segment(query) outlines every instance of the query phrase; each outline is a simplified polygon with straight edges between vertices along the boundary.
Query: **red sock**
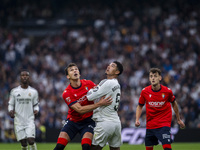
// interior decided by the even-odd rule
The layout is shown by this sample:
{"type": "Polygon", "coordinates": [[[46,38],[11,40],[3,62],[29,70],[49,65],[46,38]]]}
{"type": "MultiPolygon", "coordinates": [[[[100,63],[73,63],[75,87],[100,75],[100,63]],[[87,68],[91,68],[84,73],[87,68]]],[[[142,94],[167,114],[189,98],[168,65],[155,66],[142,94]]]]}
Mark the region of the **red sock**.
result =
{"type": "Polygon", "coordinates": [[[89,144],[91,147],[92,140],[88,138],[83,138],[81,142],[81,145],[85,144],[89,144]]]}
{"type": "Polygon", "coordinates": [[[162,149],[171,149],[171,144],[165,144],[161,146],[164,148],[162,149]]]}
{"type": "Polygon", "coordinates": [[[67,145],[68,141],[67,139],[63,138],[58,138],[57,143],[57,144],[61,144],[65,146],[67,145]]]}
{"type": "Polygon", "coordinates": [[[153,147],[146,147],[146,150],[153,150],[153,147]]]}

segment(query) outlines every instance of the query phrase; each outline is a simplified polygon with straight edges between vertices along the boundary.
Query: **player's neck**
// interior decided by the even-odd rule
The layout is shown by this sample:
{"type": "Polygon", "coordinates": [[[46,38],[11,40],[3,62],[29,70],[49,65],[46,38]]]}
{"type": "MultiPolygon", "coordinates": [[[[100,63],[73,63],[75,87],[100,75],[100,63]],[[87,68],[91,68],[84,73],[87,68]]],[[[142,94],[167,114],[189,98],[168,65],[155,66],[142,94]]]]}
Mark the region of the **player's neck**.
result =
{"type": "Polygon", "coordinates": [[[26,89],[28,88],[28,84],[21,84],[21,88],[26,89]]]}
{"type": "Polygon", "coordinates": [[[158,85],[153,85],[151,86],[153,91],[157,91],[160,90],[161,86],[160,84],[156,84],[158,85]]]}
{"type": "Polygon", "coordinates": [[[70,82],[71,86],[75,88],[80,87],[81,83],[80,79],[76,79],[78,80],[70,80],[70,82]]]}
{"type": "Polygon", "coordinates": [[[107,73],[107,79],[113,79],[118,77],[115,75],[108,75],[107,73]]]}

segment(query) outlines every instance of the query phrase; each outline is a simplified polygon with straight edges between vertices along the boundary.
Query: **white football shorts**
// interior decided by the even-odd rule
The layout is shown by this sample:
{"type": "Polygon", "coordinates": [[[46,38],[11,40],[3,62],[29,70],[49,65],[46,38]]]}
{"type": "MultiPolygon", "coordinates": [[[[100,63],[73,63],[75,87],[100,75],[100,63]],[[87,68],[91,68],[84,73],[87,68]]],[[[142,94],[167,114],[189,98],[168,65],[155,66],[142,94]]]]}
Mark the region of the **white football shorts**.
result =
{"type": "Polygon", "coordinates": [[[121,136],[121,123],[119,122],[103,121],[101,122],[96,122],[96,127],[94,129],[94,134],[92,144],[94,145],[98,145],[102,147],[104,147],[108,142],[109,146],[114,147],[120,147],[121,143],[122,145],[121,136]]]}
{"type": "Polygon", "coordinates": [[[32,124],[27,125],[29,126],[16,125],[14,126],[16,138],[17,138],[17,141],[19,141],[23,139],[31,138],[35,138],[35,133],[36,135],[35,129],[35,125],[34,123],[32,124]]]}

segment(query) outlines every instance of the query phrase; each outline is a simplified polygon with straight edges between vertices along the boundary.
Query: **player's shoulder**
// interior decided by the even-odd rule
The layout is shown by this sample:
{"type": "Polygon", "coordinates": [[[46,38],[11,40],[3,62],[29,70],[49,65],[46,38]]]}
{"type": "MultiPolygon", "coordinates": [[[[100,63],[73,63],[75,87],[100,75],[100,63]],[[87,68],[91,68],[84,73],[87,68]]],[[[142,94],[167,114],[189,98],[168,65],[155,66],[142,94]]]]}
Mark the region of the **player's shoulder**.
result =
{"type": "Polygon", "coordinates": [[[28,90],[32,93],[38,94],[38,92],[34,87],[30,86],[28,86],[28,90]]]}
{"type": "Polygon", "coordinates": [[[62,95],[66,95],[70,93],[71,93],[71,89],[69,85],[63,92],[62,95]]]}
{"type": "Polygon", "coordinates": [[[81,81],[82,85],[86,86],[90,85],[88,86],[95,86],[96,85],[93,81],[85,79],[81,79],[81,81]]]}
{"type": "Polygon", "coordinates": [[[105,83],[110,85],[111,86],[116,86],[116,85],[120,86],[118,80],[115,78],[111,79],[107,79],[105,83]]]}
{"type": "Polygon", "coordinates": [[[168,92],[172,92],[172,91],[169,87],[162,85],[161,86],[162,91],[168,92]]]}
{"type": "Polygon", "coordinates": [[[151,90],[151,85],[148,86],[143,88],[142,91],[147,91],[151,90]]]}
{"type": "Polygon", "coordinates": [[[20,90],[20,86],[16,86],[18,87],[15,87],[11,89],[11,93],[15,92],[20,90]]]}
{"type": "Polygon", "coordinates": [[[38,93],[38,91],[34,88],[32,86],[28,86],[28,89],[32,91],[33,92],[38,93]]]}

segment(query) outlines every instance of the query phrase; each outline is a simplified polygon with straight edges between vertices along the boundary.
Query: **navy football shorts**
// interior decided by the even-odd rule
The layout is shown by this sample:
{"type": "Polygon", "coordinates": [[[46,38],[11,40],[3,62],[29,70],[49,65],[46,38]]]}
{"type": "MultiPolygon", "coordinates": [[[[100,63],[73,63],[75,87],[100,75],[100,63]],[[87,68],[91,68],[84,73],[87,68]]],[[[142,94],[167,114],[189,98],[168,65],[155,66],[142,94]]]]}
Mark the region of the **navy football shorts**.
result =
{"type": "Polygon", "coordinates": [[[83,135],[87,132],[89,132],[93,134],[94,132],[95,123],[91,118],[91,117],[88,118],[82,121],[78,122],[74,122],[67,119],[62,129],[61,130],[62,132],[66,132],[69,136],[71,140],[74,138],[77,133],[79,133],[81,135],[81,139],[83,135]]]}
{"type": "Polygon", "coordinates": [[[161,127],[163,128],[151,129],[147,129],[146,132],[145,142],[145,146],[151,146],[156,145],[158,144],[158,140],[163,144],[161,145],[167,144],[171,144],[172,142],[171,138],[170,127],[161,127]]]}

